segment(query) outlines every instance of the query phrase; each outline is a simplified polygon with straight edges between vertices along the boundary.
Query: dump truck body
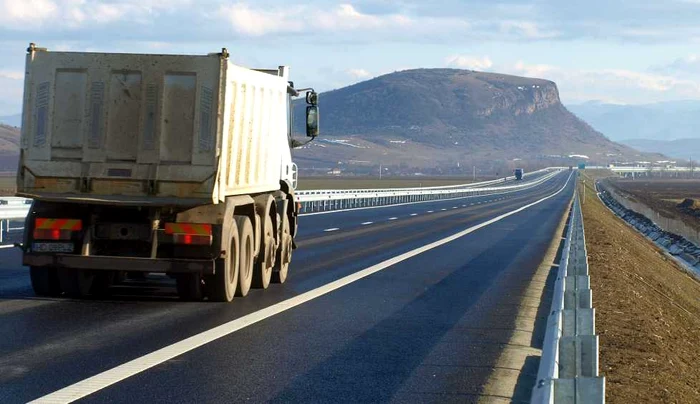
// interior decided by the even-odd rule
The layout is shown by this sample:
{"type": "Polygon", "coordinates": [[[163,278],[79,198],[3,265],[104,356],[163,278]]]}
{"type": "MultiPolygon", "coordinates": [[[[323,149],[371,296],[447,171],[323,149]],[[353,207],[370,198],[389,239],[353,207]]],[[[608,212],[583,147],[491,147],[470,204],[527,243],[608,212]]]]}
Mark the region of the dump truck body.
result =
{"type": "Polygon", "coordinates": [[[280,189],[280,180],[293,181],[296,174],[289,148],[288,80],[286,67],[262,72],[235,66],[220,54],[204,56],[121,54],[31,51],[27,58],[21,153],[17,194],[37,199],[67,199],[139,204],[190,204],[223,202],[226,196],[250,194],[280,189]]]}
{"type": "MultiPolygon", "coordinates": [[[[182,298],[231,301],[235,293],[244,297],[251,287],[267,288],[270,282],[284,282],[294,246],[298,211],[295,195],[297,169],[291,158],[291,97],[300,95],[288,80],[288,68],[253,70],[231,64],[226,50],[205,56],[51,52],[30,45],[27,58],[20,160],[17,178],[18,195],[35,199],[25,222],[23,263],[29,267],[34,291],[41,296],[98,294],[125,276],[159,271],[175,278],[178,292],[182,298]]],[[[307,134],[313,138],[318,132],[317,93],[307,88],[307,134]]]]}

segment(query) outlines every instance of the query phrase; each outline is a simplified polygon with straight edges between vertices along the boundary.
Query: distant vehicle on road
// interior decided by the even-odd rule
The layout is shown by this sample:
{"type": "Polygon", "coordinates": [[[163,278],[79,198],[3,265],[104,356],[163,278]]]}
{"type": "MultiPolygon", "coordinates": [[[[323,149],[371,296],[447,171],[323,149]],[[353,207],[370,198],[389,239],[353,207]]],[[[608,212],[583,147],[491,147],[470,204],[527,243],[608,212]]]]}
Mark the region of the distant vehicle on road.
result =
{"type": "Polygon", "coordinates": [[[298,202],[295,193],[298,169],[292,160],[292,98],[306,93],[306,133],[312,139],[318,135],[319,112],[314,89],[295,90],[287,67],[253,70],[233,65],[226,50],[203,56],[64,52],[51,52],[30,44],[27,61],[21,149],[17,195],[35,199],[26,220],[22,262],[30,268],[31,283],[37,296],[100,294],[117,279],[152,272],[164,273],[175,278],[179,296],[188,300],[232,301],[234,295],[245,296],[251,287],[266,289],[271,282],[285,282],[297,231],[298,202]]]}
{"type": "Polygon", "coordinates": [[[516,168],[514,171],[515,179],[518,180],[522,180],[523,178],[524,173],[524,169],[520,168],[516,168]]]}

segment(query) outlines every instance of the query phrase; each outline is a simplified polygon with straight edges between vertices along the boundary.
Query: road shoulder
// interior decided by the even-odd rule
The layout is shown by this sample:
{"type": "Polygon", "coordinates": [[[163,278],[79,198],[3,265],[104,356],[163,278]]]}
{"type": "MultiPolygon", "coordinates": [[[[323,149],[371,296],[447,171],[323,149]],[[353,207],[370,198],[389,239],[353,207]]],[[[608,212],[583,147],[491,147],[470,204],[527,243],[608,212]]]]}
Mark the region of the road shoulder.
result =
{"type": "Polygon", "coordinates": [[[570,201],[561,218],[545,255],[535,274],[532,278],[519,304],[516,320],[516,330],[499,358],[493,371],[484,387],[480,401],[486,403],[502,402],[504,403],[521,402],[525,403],[530,401],[532,390],[536,382],[548,314],[550,309],[554,283],[558,266],[558,260],[563,243],[566,225],[571,203],[570,201]]]}

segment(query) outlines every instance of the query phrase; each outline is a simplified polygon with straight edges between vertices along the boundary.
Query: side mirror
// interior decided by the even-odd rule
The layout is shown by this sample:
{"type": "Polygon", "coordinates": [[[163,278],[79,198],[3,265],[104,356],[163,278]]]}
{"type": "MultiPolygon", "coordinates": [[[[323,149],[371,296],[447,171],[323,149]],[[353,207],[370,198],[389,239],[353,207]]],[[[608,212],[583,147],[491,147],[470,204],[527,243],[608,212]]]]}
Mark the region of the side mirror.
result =
{"type": "Polygon", "coordinates": [[[311,90],[306,93],[306,100],[307,104],[312,105],[314,106],[318,104],[318,95],[315,91],[311,90]]]}
{"type": "Polygon", "coordinates": [[[306,131],[307,137],[314,138],[318,136],[319,132],[319,118],[320,118],[318,106],[314,105],[310,105],[306,107],[306,131]]]}

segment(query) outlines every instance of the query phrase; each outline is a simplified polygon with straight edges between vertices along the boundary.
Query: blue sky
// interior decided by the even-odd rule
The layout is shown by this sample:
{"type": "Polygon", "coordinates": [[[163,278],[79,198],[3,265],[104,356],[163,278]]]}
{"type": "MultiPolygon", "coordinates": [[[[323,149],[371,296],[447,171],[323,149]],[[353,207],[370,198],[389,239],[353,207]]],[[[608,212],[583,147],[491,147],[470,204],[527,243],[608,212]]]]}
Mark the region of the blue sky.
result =
{"type": "Polygon", "coordinates": [[[500,72],[549,79],[557,82],[564,103],[572,104],[592,100],[630,104],[700,98],[700,0],[640,1],[636,0],[440,1],[298,1],[140,0],[0,0],[0,116],[20,111],[25,50],[29,41],[52,50],[203,54],[227,47],[236,63],[251,67],[291,66],[293,80],[299,85],[326,91],[397,70],[420,67],[451,67],[500,72]]]}

